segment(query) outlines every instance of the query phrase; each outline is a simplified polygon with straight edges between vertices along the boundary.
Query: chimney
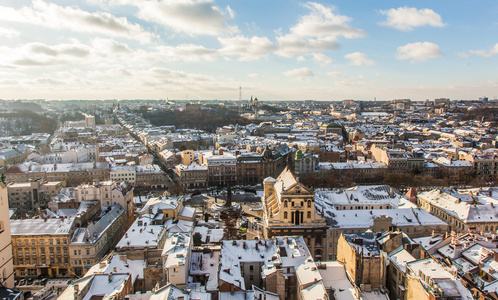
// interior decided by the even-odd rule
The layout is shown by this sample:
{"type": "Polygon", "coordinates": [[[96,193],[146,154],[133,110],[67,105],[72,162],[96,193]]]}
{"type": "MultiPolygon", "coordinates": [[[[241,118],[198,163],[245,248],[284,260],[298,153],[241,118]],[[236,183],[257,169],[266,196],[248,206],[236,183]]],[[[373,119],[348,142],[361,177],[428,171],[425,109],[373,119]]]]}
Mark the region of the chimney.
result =
{"type": "Polygon", "coordinates": [[[117,267],[114,267],[113,270],[113,272],[117,273],[117,267]]]}

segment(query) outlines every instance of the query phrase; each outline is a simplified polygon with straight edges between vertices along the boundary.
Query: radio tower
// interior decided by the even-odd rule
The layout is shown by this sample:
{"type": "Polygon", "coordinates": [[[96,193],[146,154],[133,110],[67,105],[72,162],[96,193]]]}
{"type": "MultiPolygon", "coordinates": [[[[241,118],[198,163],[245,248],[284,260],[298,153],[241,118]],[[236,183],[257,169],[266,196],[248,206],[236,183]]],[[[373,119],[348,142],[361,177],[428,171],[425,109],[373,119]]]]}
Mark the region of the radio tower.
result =
{"type": "Polygon", "coordinates": [[[241,115],[242,107],[242,86],[239,86],[239,106],[238,104],[239,108],[239,116],[241,115]]]}

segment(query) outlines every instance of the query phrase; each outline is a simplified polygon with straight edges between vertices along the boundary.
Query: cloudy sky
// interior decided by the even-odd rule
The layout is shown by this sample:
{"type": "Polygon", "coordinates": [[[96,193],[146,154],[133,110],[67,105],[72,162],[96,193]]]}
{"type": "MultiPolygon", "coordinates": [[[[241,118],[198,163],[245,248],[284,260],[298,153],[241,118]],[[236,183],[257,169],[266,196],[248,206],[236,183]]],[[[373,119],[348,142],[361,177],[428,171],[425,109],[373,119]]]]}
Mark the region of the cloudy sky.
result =
{"type": "Polygon", "coordinates": [[[482,96],[498,97],[498,0],[378,1],[373,0],[305,2],[290,0],[65,0],[1,0],[0,5],[0,99],[190,99],[195,100],[218,99],[238,99],[241,85],[243,100],[255,96],[262,100],[340,100],[344,99],[383,100],[406,98],[421,100],[443,97],[454,99],[476,99],[482,96]]]}

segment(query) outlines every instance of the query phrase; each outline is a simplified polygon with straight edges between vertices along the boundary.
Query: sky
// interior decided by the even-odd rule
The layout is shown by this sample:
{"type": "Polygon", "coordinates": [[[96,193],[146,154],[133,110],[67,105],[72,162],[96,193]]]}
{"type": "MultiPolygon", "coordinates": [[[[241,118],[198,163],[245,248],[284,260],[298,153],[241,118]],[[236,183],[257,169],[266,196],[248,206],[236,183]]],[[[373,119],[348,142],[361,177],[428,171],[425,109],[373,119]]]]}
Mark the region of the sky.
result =
{"type": "Polygon", "coordinates": [[[1,0],[0,5],[0,99],[110,99],[235,100],[256,97],[261,100],[372,100],[411,99],[415,101],[435,98],[474,99],[485,96],[491,99],[498,95],[498,0],[383,1],[351,0],[311,2],[288,0],[69,0],[52,1],[44,0],[1,0]]]}

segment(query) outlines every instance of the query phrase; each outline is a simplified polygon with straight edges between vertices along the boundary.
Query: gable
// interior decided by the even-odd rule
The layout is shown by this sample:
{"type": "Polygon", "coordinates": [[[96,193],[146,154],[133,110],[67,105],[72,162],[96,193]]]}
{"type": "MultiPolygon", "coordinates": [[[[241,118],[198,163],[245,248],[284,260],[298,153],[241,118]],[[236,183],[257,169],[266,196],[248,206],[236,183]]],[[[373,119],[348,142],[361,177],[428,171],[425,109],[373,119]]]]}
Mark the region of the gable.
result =
{"type": "Polygon", "coordinates": [[[314,197],[314,193],[308,188],[302,184],[298,182],[285,190],[283,194],[288,195],[300,195],[298,194],[307,195],[313,195],[314,197]]]}

